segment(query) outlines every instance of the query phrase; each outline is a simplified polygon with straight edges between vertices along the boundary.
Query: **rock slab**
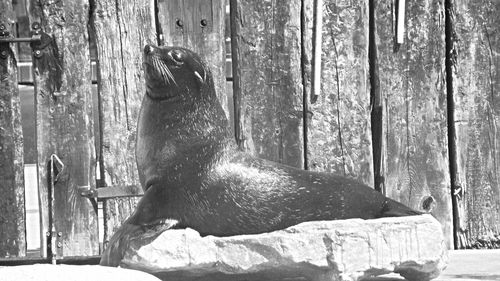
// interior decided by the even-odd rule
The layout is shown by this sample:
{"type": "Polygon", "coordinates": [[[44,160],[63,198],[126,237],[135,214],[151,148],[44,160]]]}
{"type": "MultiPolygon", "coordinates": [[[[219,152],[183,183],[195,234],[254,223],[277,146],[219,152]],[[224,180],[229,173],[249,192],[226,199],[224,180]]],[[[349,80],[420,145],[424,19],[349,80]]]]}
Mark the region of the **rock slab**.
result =
{"type": "Polygon", "coordinates": [[[127,242],[127,248],[122,249],[119,266],[146,271],[166,280],[278,280],[288,278],[302,278],[315,281],[354,280],[395,272],[411,281],[422,281],[436,278],[447,265],[447,249],[441,226],[430,214],[418,216],[364,220],[359,219],[307,222],[282,230],[264,234],[223,237],[206,236],[202,237],[193,229],[174,229],[165,231],[151,239],[130,238],[127,242]]]}
{"type": "Polygon", "coordinates": [[[156,277],[147,273],[135,270],[107,267],[96,265],[62,265],[40,264],[33,265],[26,265],[18,266],[0,267],[0,280],[3,281],[84,281],[95,281],[99,280],[114,281],[161,281],[156,277]]]}

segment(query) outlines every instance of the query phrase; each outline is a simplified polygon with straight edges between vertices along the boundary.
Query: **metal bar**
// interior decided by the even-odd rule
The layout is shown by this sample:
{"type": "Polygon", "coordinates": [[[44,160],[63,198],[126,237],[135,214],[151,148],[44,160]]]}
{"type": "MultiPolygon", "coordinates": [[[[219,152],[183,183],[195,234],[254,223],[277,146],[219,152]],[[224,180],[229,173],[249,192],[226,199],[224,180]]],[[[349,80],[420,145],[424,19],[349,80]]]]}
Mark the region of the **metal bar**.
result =
{"type": "Polygon", "coordinates": [[[50,170],[49,194],[49,225],[47,235],[48,244],[47,251],[49,260],[50,259],[52,264],[56,264],[57,255],[57,251],[55,247],[56,241],[55,242],[56,233],[55,235],[54,216],[54,188],[55,184],[54,175],[54,164],[53,157],[51,157],[50,170]]]}
{"type": "Polygon", "coordinates": [[[19,38],[8,37],[0,38],[0,44],[3,43],[13,43],[32,42],[40,42],[41,40],[41,35],[34,35],[33,37],[29,37],[19,38]]]}
{"type": "Polygon", "coordinates": [[[112,198],[123,197],[139,197],[144,195],[144,193],[142,189],[142,187],[135,185],[128,185],[126,186],[114,186],[103,188],[98,188],[97,191],[97,198],[100,199],[112,198]]]}
{"type": "Polygon", "coordinates": [[[398,0],[397,20],[396,35],[396,43],[399,44],[403,44],[404,42],[405,19],[405,11],[406,9],[405,0],[398,0]]]}
{"type": "Polygon", "coordinates": [[[90,198],[105,199],[123,197],[141,197],[144,193],[142,187],[135,185],[127,185],[123,186],[115,186],[105,187],[94,189],[96,188],[90,188],[90,186],[80,186],[79,191],[80,195],[86,197],[90,198]]]}
{"type": "Polygon", "coordinates": [[[54,219],[55,215],[55,198],[54,194],[55,190],[55,183],[57,182],[59,175],[63,172],[64,168],[64,164],[56,154],[52,154],[50,158],[50,166],[49,197],[49,224],[47,236],[49,246],[47,250],[48,254],[48,258],[52,261],[52,264],[56,264],[56,260],[58,259],[57,248],[60,248],[62,245],[57,242],[57,237],[60,237],[62,234],[57,233],[56,231],[54,219]],[[56,172],[56,168],[57,170],[57,175],[56,172]]]}

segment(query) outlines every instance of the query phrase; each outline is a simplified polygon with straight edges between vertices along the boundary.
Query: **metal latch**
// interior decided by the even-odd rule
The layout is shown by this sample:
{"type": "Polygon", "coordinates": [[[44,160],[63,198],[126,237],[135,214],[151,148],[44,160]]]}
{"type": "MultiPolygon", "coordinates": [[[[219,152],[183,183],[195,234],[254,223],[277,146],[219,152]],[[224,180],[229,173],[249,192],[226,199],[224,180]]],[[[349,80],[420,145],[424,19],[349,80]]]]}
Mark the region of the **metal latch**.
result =
{"type": "Polygon", "coordinates": [[[49,35],[41,31],[41,26],[39,22],[34,22],[31,27],[32,28],[30,33],[31,37],[23,37],[17,38],[13,37],[7,27],[4,23],[0,23],[0,58],[5,59],[9,56],[9,43],[18,43],[29,42],[33,50],[33,54],[36,58],[40,58],[42,54],[41,50],[48,46],[51,43],[52,39],[49,35]]]}

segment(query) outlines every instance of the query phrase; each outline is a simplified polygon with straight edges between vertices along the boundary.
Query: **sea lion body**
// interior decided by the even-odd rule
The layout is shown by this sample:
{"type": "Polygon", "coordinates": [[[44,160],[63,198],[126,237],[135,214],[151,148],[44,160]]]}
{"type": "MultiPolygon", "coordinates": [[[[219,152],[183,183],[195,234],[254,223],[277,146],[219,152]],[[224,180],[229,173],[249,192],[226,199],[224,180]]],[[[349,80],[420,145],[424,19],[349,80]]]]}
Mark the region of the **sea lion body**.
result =
{"type": "Polygon", "coordinates": [[[147,45],[144,54],[147,93],[143,101],[138,124],[136,154],[139,174],[145,193],[133,215],[127,220],[127,224],[149,226],[160,224],[167,220],[174,220],[178,222],[176,227],[190,227],[205,235],[225,236],[268,232],[288,227],[304,221],[357,218],[368,219],[390,216],[415,215],[419,213],[391,199],[355,180],[327,173],[308,171],[254,157],[238,149],[229,131],[224,112],[216,96],[210,71],[196,54],[186,49],[174,47],[156,47],[147,45]]]}

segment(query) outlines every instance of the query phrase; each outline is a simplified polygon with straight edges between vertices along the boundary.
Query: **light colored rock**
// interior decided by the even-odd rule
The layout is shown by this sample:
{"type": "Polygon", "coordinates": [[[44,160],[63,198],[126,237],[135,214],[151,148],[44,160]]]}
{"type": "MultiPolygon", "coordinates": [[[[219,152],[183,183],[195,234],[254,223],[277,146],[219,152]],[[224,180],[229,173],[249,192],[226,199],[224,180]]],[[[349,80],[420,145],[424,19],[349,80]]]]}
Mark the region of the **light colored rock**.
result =
{"type": "Polygon", "coordinates": [[[40,264],[36,264],[34,265],[13,266],[5,267],[0,267],[0,280],[3,281],[84,281],[95,281],[99,280],[112,281],[161,281],[153,275],[147,273],[135,270],[119,268],[107,267],[96,265],[62,265],[40,264]]]}
{"type": "Polygon", "coordinates": [[[447,251],[440,224],[430,215],[369,220],[354,219],[346,220],[307,222],[279,231],[264,234],[235,236],[222,238],[211,236],[202,237],[193,229],[177,230],[168,230],[151,239],[129,239],[127,249],[122,249],[120,266],[143,270],[154,274],[165,280],[175,278],[189,279],[203,276],[203,280],[231,280],[235,279],[256,280],[302,277],[311,280],[323,281],[332,280],[359,280],[363,277],[374,276],[395,272],[400,274],[409,280],[422,281],[436,278],[445,267],[447,260],[447,251]]]}

